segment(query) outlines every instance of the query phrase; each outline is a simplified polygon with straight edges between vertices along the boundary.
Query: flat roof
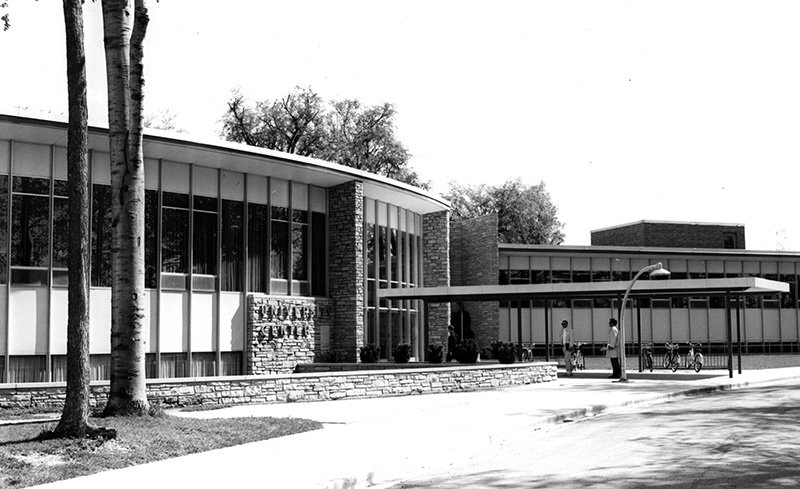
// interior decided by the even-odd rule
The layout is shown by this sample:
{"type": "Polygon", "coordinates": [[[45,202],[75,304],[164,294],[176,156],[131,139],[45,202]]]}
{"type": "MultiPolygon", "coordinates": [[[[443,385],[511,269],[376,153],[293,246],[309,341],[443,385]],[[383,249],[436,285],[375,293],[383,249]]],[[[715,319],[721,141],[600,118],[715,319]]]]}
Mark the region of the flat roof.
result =
{"type": "Polygon", "coordinates": [[[645,224],[682,225],[709,226],[740,227],[744,227],[744,224],[736,223],[719,223],[705,222],[683,221],[648,220],[642,220],[638,221],[614,225],[606,227],[590,230],[590,233],[622,228],[636,225],[645,224]]]}
{"type": "MultiPolygon", "coordinates": [[[[500,285],[454,286],[379,289],[377,297],[395,300],[424,300],[430,302],[487,301],[537,299],[573,299],[623,296],[631,281],[610,281],[606,282],[500,285]]],[[[649,297],[656,296],[696,296],[723,295],[727,293],[752,295],[757,294],[765,295],[789,292],[789,284],[756,277],[734,277],[732,278],[705,279],[655,280],[644,279],[636,281],[630,293],[630,297],[643,296],[649,297]]]]}
{"type": "Polygon", "coordinates": [[[661,256],[666,255],[697,255],[716,256],[720,258],[735,256],[751,258],[763,257],[774,258],[785,258],[800,259],[800,252],[794,251],[760,250],[731,249],[717,248],[677,248],[655,247],[627,246],[593,245],[552,245],[518,244],[499,243],[498,248],[501,253],[515,254],[526,254],[534,251],[539,252],[573,254],[578,253],[612,255],[637,255],[661,256]]]}

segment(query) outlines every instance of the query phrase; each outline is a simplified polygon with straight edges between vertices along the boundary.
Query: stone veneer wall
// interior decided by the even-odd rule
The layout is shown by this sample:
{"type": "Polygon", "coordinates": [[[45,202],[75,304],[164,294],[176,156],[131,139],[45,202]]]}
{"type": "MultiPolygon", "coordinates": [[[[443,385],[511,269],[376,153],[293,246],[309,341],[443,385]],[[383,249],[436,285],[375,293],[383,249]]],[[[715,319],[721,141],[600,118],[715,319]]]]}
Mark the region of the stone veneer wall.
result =
{"type": "MultiPolygon", "coordinates": [[[[468,220],[451,223],[450,258],[452,264],[458,264],[458,272],[451,275],[451,285],[457,286],[476,285],[498,285],[499,261],[498,217],[495,213],[468,220]]],[[[463,304],[465,312],[469,314],[471,328],[481,348],[488,348],[492,342],[499,340],[499,303],[495,301],[467,302],[463,304]]],[[[454,316],[458,316],[458,311],[455,307],[454,316]]]]}
{"type": "MultiPolygon", "coordinates": [[[[557,364],[551,363],[525,363],[506,365],[499,364],[403,370],[387,370],[367,372],[340,372],[262,376],[212,377],[180,379],[154,379],[146,381],[149,402],[171,407],[204,404],[262,403],[387,397],[420,394],[483,390],[500,387],[555,381],[557,364]]],[[[27,408],[34,407],[59,409],[63,407],[65,386],[64,382],[43,384],[11,384],[0,386],[0,408],[27,408]]],[[[90,405],[101,409],[108,398],[109,382],[91,382],[90,405]]]]}
{"type": "Polygon", "coordinates": [[[252,375],[261,375],[293,372],[297,364],[311,362],[322,354],[319,350],[320,330],[331,325],[333,317],[332,301],[324,298],[285,296],[269,296],[258,294],[249,294],[247,298],[247,360],[246,373],[252,375]]]}
{"type": "Polygon", "coordinates": [[[363,182],[353,181],[328,189],[329,250],[329,293],[334,302],[335,319],[331,339],[331,348],[342,355],[345,361],[358,362],[358,352],[364,341],[364,270],[363,241],[364,215],[363,182]]]}
{"type": "MultiPolygon", "coordinates": [[[[423,247],[422,251],[423,283],[423,287],[450,286],[449,237],[449,211],[442,211],[423,215],[423,247]]],[[[447,329],[450,322],[450,303],[429,303],[426,311],[427,331],[427,345],[438,344],[443,346],[443,354],[447,353],[447,329]]]]}

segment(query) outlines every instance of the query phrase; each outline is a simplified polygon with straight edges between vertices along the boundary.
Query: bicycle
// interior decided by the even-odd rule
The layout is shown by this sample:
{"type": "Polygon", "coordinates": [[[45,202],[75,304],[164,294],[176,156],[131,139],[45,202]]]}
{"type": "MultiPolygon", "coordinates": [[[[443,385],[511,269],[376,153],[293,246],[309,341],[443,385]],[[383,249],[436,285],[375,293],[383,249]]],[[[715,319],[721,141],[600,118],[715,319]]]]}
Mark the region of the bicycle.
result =
{"type": "Polygon", "coordinates": [[[670,343],[665,343],[666,353],[664,359],[663,365],[664,369],[669,368],[674,372],[679,368],[680,362],[679,347],[677,343],[670,343]]]}
{"type": "Polygon", "coordinates": [[[572,364],[573,370],[577,369],[581,370],[585,370],[585,360],[582,354],[581,347],[586,343],[582,342],[574,343],[572,350],[570,360],[572,364]]]}
{"type": "Polygon", "coordinates": [[[689,350],[686,356],[686,369],[693,368],[695,372],[700,372],[703,364],[703,356],[700,350],[702,346],[700,343],[696,343],[686,342],[689,346],[689,350]],[[697,347],[697,350],[694,348],[697,347]]]}
{"type": "Polygon", "coordinates": [[[533,362],[533,348],[535,347],[535,343],[523,343],[521,346],[517,345],[518,356],[521,362],[533,362]]]}
{"type": "Polygon", "coordinates": [[[654,366],[652,351],[653,353],[653,343],[651,342],[644,345],[640,353],[640,359],[643,369],[648,369],[652,373],[654,366]]]}

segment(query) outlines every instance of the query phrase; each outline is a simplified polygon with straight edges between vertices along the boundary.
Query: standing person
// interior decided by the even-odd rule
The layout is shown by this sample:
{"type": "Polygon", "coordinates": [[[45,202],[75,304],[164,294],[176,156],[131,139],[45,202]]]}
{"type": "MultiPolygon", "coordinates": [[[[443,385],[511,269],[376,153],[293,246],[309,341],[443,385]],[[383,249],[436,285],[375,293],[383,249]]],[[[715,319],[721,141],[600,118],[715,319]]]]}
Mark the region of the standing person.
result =
{"type": "Polygon", "coordinates": [[[613,318],[609,318],[609,329],[606,347],[601,349],[606,352],[606,357],[609,358],[612,366],[612,374],[609,378],[619,379],[621,377],[620,360],[619,358],[620,352],[618,341],[618,336],[619,332],[617,326],[617,320],[613,318]]]}
{"type": "Polygon", "coordinates": [[[564,355],[566,372],[569,377],[573,376],[573,367],[571,359],[571,353],[574,346],[574,332],[568,321],[565,319],[561,321],[562,329],[562,342],[561,340],[564,355]]]}
{"type": "Polygon", "coordinates": [[[458,342],[458,336],[456,335],[454,327],[452,325],[448,327],[448,349],[446,357],[446,361],[449,362],[453,359],[456,346],[458,342]]]}

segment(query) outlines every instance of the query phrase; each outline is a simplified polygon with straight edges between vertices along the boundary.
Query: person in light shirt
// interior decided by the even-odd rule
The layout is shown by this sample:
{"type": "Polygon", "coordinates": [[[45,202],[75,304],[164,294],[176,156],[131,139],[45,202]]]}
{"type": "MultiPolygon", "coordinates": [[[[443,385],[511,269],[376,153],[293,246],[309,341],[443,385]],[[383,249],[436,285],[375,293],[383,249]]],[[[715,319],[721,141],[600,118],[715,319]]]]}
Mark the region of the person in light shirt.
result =
{"type": "Polygon", "coordinates": [[[617,327],[617,320],[613,318],[609,318],[609,329],[607,341],[607,345],[600,349],[605,352],[607,358],[609,358],[612,366],[612,375],[608,378],[618,379],[621,377],[620,356],[620,350],[618,340],[619,331],[617,327]]]}
{"type": "Polygon", "coordinates": [[[571,360],[571,353],[575,343],[574,338],[574,332],[568,321],[565,319],[561,321],[562,329],[562,337],[561,342],[564,356],[566,372],[568,376],[573,376],[573,366],[571,360]]]}

